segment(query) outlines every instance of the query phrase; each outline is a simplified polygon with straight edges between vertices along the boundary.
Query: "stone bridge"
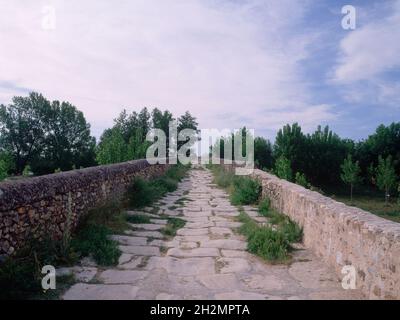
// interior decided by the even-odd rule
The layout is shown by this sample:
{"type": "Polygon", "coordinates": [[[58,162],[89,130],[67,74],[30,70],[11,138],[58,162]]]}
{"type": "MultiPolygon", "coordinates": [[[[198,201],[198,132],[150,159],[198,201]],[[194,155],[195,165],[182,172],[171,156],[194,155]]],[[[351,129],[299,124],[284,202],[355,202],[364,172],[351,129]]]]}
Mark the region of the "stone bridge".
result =
{"type": "MultiPolygon", "coordinates": [[[[62,295],[64,299],[366,299],[400,299],[400,224],[388,221],[356,208],[349,207],[318,194],[258,170],[254,171],[253,178],[261,181],[264,195],[270,197],[272,206],[301,225],[304,230],[304,242],[297,245],[292,260],[286,264],[271,264],[247,252],[245,239],[235,231],[240,224],[235,218],[239,213],[238,208],[231,205],[227,194],[212,183],[212,175],[206,168],[199,167],[191,170],[175,192],[169,194],[154,205],[161,209],[157,212],[150,207],[140,211],[131,211],[129,215],[149,215],[151,223],[137,225],[123,235],[114,235],[123,253],[117,267],[103,268],[95,265],[89,260],[82,261],[81,265],[71,268],[58,270],[58,274],[73,273],[78,282],[62,295]],[[166,240],[160,231],[167,221],[160,216],[179,217],[187,222],[178,232],[174,238],[166,240]],[[344,290],[341,284],[343,266],[353,266],[356,271],[356,290],[344,290]],[[183,206],[178,208],[173,204],[181,198],[185,199],[183,206]]],[[[0,184],[0,254],[11,254],[23,245],[29,235],[47,233],[57,237],[62,235],[68,218],[75,227],[81,215],[90,208],[99,204],[113,194],[122,192],[135,176],[153,177],[162,173],[166,167],[162,165],[151,166],[144,159],[121,164],[91,168],[29,179],[17,182],[0,184]]],[[[258,223],[264,223],[266,218],[259,216],[255,208],[245,206],[243,210],[258,223]]]]}
{"type": "MultiPolygon", "coordinates": [[[[177,231],[177,235],[170,241],[164,241],[160,231],[166,222],[150,208],[140,212],[129,212],[129,214],[144,214],[151,217],[151,224],[135,225],[138,230],[126,232],[126,235],[117,235],[113,238],[121,243],[120,248],[123,253],[117,267],[105,269],[87,266],[76,268],[75,273],[81,282],[71,287],[64,295],[64,299],[356,299],[361,297],[360,292],[356,290],[344,290],[335,273],[309,250],[299,246],[290,265],[276,265],[270,264],[247,252],[245,239],[234,231],[241,224],[235,221],[235,217],[239,215],[238,209],[231,205],[227,194],[212,183],[212,174],[207,170],[191,170],[188,178],[180,183],[178,190],[168,195],[155,204],[162,215],[179,216],[186,221],[185,226],[177,231]],[[183,197],[187,198],[182,208],[170,210],[175,201],[183,197]]],[[[264,218],[259,216],[254,208],[244,207],[248,214],[261,223],[264,218]]]]}

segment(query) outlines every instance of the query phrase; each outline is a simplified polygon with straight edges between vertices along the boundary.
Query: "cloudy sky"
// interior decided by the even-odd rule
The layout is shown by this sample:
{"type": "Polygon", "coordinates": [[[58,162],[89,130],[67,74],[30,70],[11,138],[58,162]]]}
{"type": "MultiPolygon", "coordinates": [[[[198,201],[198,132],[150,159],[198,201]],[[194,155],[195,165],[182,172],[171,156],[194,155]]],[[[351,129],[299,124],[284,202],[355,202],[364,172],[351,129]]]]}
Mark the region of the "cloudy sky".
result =
{"type": "Polygon", "coordinates": [[[92,126],[92,133],[98,137],[122,109],[138,110],[145,106],[167,108],[177,115],[189,110],[196,116],[202,128],[237,128],[245,125],[256,130],[256,134],[271,138],[275,136],[276,130],[286,123],[299,122],[308,133],[319,124],[328,124],[342,136],[359,139],[373,132],[378,124],[400,121],[400,0],[349,0],[343,1],[321,0],[88,0],[0,0],[0,103],[9,104],[13,95],[25,95],[31,91],[39,91],[49,99],[67,100],[82,110],[92,126]],[[356,30],[342,29],[342,5],[350,4],[356,7],[356,30]]]}

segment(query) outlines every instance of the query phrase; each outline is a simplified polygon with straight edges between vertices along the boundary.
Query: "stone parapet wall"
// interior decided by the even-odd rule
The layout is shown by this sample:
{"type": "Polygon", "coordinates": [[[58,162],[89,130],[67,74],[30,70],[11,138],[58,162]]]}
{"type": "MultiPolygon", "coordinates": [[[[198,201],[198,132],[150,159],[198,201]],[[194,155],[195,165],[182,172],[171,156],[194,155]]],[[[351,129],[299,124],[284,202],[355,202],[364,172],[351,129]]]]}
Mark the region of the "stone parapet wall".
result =
{"type": "Polygon", "coordinates": [[[123,194],[134,177],[150,178],[161,175],[166,169],[167,165],[151,165],[145,160],[137,160],[117,164],[101,166],[18,180],[0,183],[0,255],[8,255],[20,248],[32,237],[39,238],[50,237],[56,239],[61,238],[68,223],[72,229],[76,227],[80,218],[89,210],[114,197],[123,194]]]}
{"type": "Polygon", "coordinates": [[[304,244],[335,269],[339,278],[343,279],[342,268],[346,265],[353,265],[356,270],[356,287],[362,291],[368,299],[400,299],[400,224],[386,220],[363,210],[346,205],[295,184],[280,179],[275,176],[260,170],[254,170],[253,177],[259,180],[262,185],[262,195],[269,198],[273,208],[286,215],[303,227],[304,233],[304,244]]]}

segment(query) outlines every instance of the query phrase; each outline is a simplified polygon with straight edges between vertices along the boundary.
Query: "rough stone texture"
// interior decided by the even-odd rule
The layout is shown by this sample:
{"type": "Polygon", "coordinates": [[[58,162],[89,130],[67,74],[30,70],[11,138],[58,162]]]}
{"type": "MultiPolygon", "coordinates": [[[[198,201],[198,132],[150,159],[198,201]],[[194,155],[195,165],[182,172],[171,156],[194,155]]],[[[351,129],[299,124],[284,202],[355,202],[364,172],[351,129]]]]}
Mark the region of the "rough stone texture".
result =
{"type": "MultiPolygon", "coordinates": [[[[189,173],[189,178],[182,181],[175,192],[170,193],[156,204],[159,209],[159,215],[165,216],[170,203],[184,196],[191,199],[190,208],[196,208],[200,211],[186,211],[185,204],[182,209],[186,213],[190,212],[189,216],[180,216],[191,224],[181,229],[173,239],[154,239],[154,233],[163,235],[156,231],[142,231],[134,237],[120,236],[114,237],[124,249],[118,265],[99,270],[94,280],[103,283],[91,284],[80,283],[73,286],[64,294],[63,299],[220,299],[349,299],[357,299],[361,297],[359,290],[344,290],[333,270],[328,266],[309,249],[297,244],[290,264],[271,264],[247,252],[245,239],[235,233],[236,224],[233,216],[222,217],[215,214],[212,209],[221,207],[221,211],[237,212],[237,208],[231,208],[225,192],[211,184],[212,176],[208,170],[194,170],[189,173]],[[218,222],[232,223],[232,225],[216,226],[218,222]]],[[[151,211],[152,207],[143,210],[151,211]]],[[[172,216],[176,214],[169,210],[172,216]]]]}
{"type": "Polygon", "coordinates": [[[10,255],[25,244],[30,237],[40,238],[49,236],[55,239],[60,239],[67,226],[68,218],[72,229],[76,227],[80,218],[89,210],[99,205],[111,197],[122,194],[135,176],[147,178],[158,176],[166,169],[167,165],[151,165],[145,160],[137,160],[123,163],[82,169],[13,181],[0,183],[0,255],[5,254],[10,255]]]}
{"type": "Polygon", "coordinates": [[[350,207],[322,195],[276,177],[260,170],[255,170],[253,176],[261,182],[263,197],[270,197],[272,207],[287,215],[304,228],[304,243],[307,248],[311,248],[317,255],[334,268],[339,277],[343,277],[342,270],[344,265],[353,265],[357,270],[356,285],[369,299],[400,299],[400,224],[386,220],[370,213],[354,207],[350,207]]]}

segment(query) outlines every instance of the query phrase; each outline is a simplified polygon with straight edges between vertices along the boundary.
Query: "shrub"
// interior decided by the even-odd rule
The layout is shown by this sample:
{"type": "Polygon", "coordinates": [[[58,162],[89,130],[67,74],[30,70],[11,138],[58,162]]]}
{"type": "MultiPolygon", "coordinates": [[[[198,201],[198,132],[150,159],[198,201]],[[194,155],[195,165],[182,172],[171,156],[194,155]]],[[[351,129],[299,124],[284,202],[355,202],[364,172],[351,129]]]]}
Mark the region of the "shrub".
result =
{"type": "Polygon", "coordinates": [[[189,167],[178,164],[172,166],[166,171],[164,175],[158,178],[149,181],[144,179],[140,177],[135,178],[131,184],[128,188],[127,195],[128,201],[128,205],[133,208],[139,208],[151,205],[154,202],[164,196],[167,192],[171,192],[177,189],[178,182],[182,180],[186,173],[189,167]]]}
{"type": "Polygon", "coordinates": [[[118,248],[117,242],[110,239],[111,231],[106,226],[102,225],[88,224],[78,232],[76,238],[72,239],[71,247],[82,256],[92,256],[99,265],[116,265],[120,256],[121,252],[118,248]]]}
{"type": "Polygon", "coordinates": [[[303,231],[301,227],[297,224],[292,221],[288,218],[286,218],[286,220],[279,226],[279,230],[283,233],[287,240],[287,241],[291,243],[296,242],[300,242],[302,239],[303,235],[303,231]]]}
{"type": "Polygon", "coordinates": [[[269,198],[264,198],[264,199],[260,201],[258,208],[260,214],[267,217],[269,215],[270,207],[270,202],[269,198]]]}
{"type": "Polygon", "coordinates": [[[237,205],[246,205],[255,203],[258,201],[261,190],[261,187],[258,181],[245,177],[236,177],[233,181],[233,190],[231,194],[231,200],[232,204],[237,205]]]}
{"type": "Polygon", "coordinates": [[[292,179],[292,173],[291,164],[290,160],[286,158],[283,155],[276,160],[274,172],[279,178],[284,179],[288,181],[291,181],[292,179]]]}
{"type": "Polygon", "coordinates": [[[131,223],[137,224],[144,223],[150,223],[150,217],[145,215],[130,215],[126,217],[127,221],[131,223]]]}
{"type": "Polygon", "coordinates": [[[287,258],[289,246],[289,242],[283,233],[279,231],[275,231],[268,227],[261,227],[248,236],[248,248],[249,252],[257,255],[267,260],[274,261],[279,261],[284,260],[287,258]]]}
{"type": "Polygon", "coordinates": [[[136,207],[138,208],[150,205],[157,198],[160,191],[156,189],[154,185],[151,184],[147,181],[142,178],[138,177],[137,176],[131,184],[128,189],[128,193],[129,205],[132,207],[136,207]]]}
{"type": "Polygon", "coordinates": [[[71,250],[68,256],[64,256],[62,250],[60,241],[55,241],[51,239],[46,239],[39,241],[33,238],[28,245],[21,249],[13,257],[8,257],[0,264],[0,300],[7,299],[26,299],[34,297],[45,297],[41,285],[41,280],[43,276],[40,271],[44,265],[48,265],[71,264],[77,262],[77,257],[71,250]]]}
{"type": "Polygon", "coordinates": [[[162,194],[168,192],[172,192],[176,190],[177,189],[178,181],[174,179],[167,176],[166,177],[162,177],[157,179],[153,182],[151,184],[155,186],[153,187],[157,187],[157,185],[160,189],[160,194],[162,194]]]}
{"type": "Polygon", "coordinates": [[[307,180],[305,175],[303,173],[297,172],[296,171],[295,179],[295,183],[299,185],[304,187],[305,188],[309,188],[310,186],[307,180]]]}

